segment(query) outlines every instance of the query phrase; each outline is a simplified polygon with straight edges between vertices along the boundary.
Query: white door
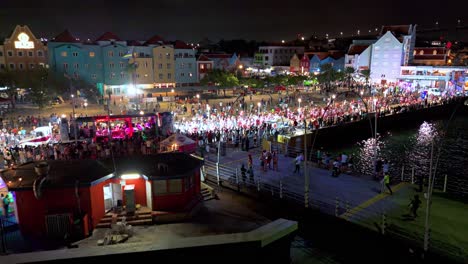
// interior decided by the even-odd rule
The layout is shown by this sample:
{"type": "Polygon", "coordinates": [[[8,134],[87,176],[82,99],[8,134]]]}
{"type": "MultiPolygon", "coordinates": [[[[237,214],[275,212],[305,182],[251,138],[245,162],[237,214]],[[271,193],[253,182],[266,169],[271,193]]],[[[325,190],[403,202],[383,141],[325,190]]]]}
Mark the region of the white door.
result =
{"type": "Polygon", "coordinates": [[[123,201],[122,194],[122,188],[120,184],[112,183],[112,190],[113,206],[117,206],[117,201],[119,200],[123,201]]]}
{"type": "Polygon", "coordinates": [[[103,187],[104,198],[105,208],[105,212],[107,212],[112,209],[113,205],[112,192],[111,186],[112,185],[108,184],[104,186],[103,187]]]}
{"type": "Polygon", "coordinates": [[[147,202],[147,206],[151,211],[152,209],[152,192],[151,185],[150,181],[146,181],[146,194],[147,202]]]}

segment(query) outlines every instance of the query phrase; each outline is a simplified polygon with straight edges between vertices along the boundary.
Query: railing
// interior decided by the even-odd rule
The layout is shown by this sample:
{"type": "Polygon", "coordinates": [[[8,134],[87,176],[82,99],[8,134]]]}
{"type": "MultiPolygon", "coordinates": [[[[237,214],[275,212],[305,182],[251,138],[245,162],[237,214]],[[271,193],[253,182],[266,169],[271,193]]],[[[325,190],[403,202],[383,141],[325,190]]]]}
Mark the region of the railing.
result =
{"type": "MultiPolygon", "coordinates": [[[[414,228],[401,229],[395,223],[402,220],[390,216],[383,210],[366,207],[353,203],[340,197],[329,197],[322,195],[318,197],[312,194],[309,198],[309,207],[329,215],[333,215],[347,221],[357,223],[384,235],[389,235],[398,238],[407,240],[416,246],[422,245],[424,227],[420,225],[415,224],[414,228]],[[407,230],[415,230],[420,232],[411,232],[407,230]]],[[[206,173],[206,180],[214,182],[221,186],[233,189],[239,192],[246,192],[255,193],[301,206],[305,205],[304,194],[296,192],[288,183],[281,180],[277,183],[266,182],[262,177],[257,177],[251,178],[247,173],[246,178],[242,177],[239,169],[217,164],[217,163],[209,161],[205,161],[204,170],[206,173]]],[[[431,240],[432,249],[441,253],[454,257],[462,256],[460,249],[439,240],[431,240]]],[[[407,181],[411,182],[413,176],[407,174],[408,169],[401,168],[399,181],[407,181]]],[[[448,190],[449,186],[445,180],[445,185],[441,187],[448,190]]]]}

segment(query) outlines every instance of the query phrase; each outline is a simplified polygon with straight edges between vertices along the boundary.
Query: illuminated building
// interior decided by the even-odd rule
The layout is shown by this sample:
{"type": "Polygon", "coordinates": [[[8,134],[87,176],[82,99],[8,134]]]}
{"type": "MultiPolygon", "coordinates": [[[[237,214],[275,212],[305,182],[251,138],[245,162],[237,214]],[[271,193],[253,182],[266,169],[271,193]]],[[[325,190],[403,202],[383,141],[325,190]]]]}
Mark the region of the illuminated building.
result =
{"type": "Polygon", "coordinates": [[[289,71],[292,73],[299,73],[300,71],[300,61],[297,55],[298,54],[294,54],[292,58],[290,60],[290,67],[289,71]]]}
{"type": "Polygon", "coordinates": [[[442,91],[445,90],[457,92],[468,91],[468,67],[458,66],[449,67],[451,66],[402,66],[398,79],[401,86],[415,89],[432,88],[440,88],[442,91]]]}
{"type": "Polygon", "coordinates": [[[446,49],[445,47],[415,47],[413,54],[413,61],[412,65],[416,65],[437,66],[443,66],[447,64],[447,61],[450,55],[450,49],[446,49]]]}
{"type": "Polygon", "coordinates": [[[197,60],[197,70],[198,80],[200,81],[206,76],[207,72],[208,72],[214,68],[214,62],[206,56],[202,54],[202,55],[199,56],[197,60]]]}
{"type": "Polygon", "coordinates": [[[16,168],[4,170],[0,175],[15,199],[13,207],[15,211],[16,218],[23,235],[43,236],[57,236],[62,239],[66,233],[75,237],[89,236],[94,228],[105,228],[110,227],[110,222],[100,222],[111,209],[123,206],[128,213],[130,209],[141,207],[145,209],[134,213],[148,212],[143,220],[132,223],[132,217],[128,216],[127,221],[131,224],[150,224],[154,222],[165,221],[165,218],[182,219],[194,211],[201,200],[200,187],[200,167],[203,162],[184,153],[167,153],[155,155],[149,155],[116,159],[115,168],[111,160],[98,161],[94,160],[74,160],[70,161],[58,160],[36,163],[31,162],[23,164],[16,168]],[[132,190],[132,197],[128,197],[125,190],[132,190]],[[80,227],[76,228],[72,222],[79,223],[80,227]]]}
{"type": "Polygon", "coordinates": [[[0,68],[7,68],[10,70],[31,70],[40,67],[47,67],[47,48],[41,39],[37,39],[29,28],[28,26],[17,25],[10,36],[4,40],[2,49],[0,47],[0,68]]]}
{"type": "Polygon", "coordinates": [[[304,54],[304,46],[297,46],[275,45],[269,46],[259,46],[258,51],[254,55],[254,66],[260,67],[271,66],[282,66],[289,65],[291,58],[296,54],[304,54]]]}
{"type": "Polygon", "coordinates": [[[192,84],[198,83],[197,68],[197,63],[195,53],[197,52],[193,48],[182,41],[177,40],[174,44],[175,54],[175,74],[176,84],[179,86],[184,86],[192,84]]]}

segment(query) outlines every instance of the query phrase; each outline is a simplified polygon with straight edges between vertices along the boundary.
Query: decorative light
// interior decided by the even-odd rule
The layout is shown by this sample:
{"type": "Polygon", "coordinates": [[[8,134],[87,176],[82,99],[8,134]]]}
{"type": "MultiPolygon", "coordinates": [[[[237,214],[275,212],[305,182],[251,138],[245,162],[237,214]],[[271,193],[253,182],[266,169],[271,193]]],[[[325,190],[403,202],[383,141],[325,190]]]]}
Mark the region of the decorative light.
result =
{"type": "Polygon", "coordinates": [[[66,118],[66,116],[67,115],[63,114],[62,113],[61,118],[66,118]]]}
{"type": "Polygon", "coordinates": [[[174,89],[171,89],[171,92],[174,93],[174,89]]]}
{"type": "Polygon", "coordinates": [[[31,38],[25,33],[23,32],[18,35],[18,41],[16,41],[14,42],[16,50],[17,49],[34,49],[34,42],[28,40],[31,38]]]}
{"type": "Polygon", "coordinates": [[[306,39],[303,37],[301,37],[301,40],[304,41],[306,39]]]}
{"type": "Polygon", "coordinates": [[[139,113],[140,115],[144,115],[144,111],[140,111],[139,113]]]}
{"type": "Polygon", "coordinates": [[[285,40],[280,41],[284,44],[285,42],[285,40]]]}
{"type": "Polygon", "coordinates": [[[197,99],[201,98],[200,97],[200,95],[198,94],[196,94],[197,99]]]}
{"type": "Polygon", "coordinates": [[[140,175],[136,173],[131,173],[133,174],[123,174],[121,175],[121,179],[126,180],[132,179],[136,179],[140,178],[140,175]]]}
{"type": "Polygon", "coordinates": [[[336,95],[334,93],[332,96],[332,99],[335,99],[336,97],[336,95]]]}

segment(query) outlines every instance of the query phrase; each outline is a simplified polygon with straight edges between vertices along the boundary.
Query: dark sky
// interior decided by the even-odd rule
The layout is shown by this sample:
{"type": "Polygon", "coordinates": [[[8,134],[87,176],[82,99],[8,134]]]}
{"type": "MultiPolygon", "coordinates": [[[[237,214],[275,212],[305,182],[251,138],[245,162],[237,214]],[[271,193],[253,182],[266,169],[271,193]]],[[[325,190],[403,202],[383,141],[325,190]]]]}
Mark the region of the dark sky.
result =
{"type": "Polygon", "coordinates": [[[89,38],[94,39],[106,31],[112,31],[122,38],[144,40],[155,34],[160,35],[169,40],[180,39],[190,42],[195,42],[207,37],[213,40],[243,38],[248,39],[278,41],[282,39],[292,39],[299,33],[309,36],[314,32],[324,36],[326,32],[335,37],[342,30],[346,36],[360,29],[362,33],[385,24],[402,24],[415,23],[422,26],[434,25],[437,20],[440,27],[454,27],[460,18],[465,25],[468,18],[463,0],[444,1],[422,0],[284,0],[191,0],[187,1],[181,0],[66,0],[0,0],[0,36],[7,36],[16,24],[28,24],[38,37],[53,37],[66,28],[79,38],[89,38]]]}

